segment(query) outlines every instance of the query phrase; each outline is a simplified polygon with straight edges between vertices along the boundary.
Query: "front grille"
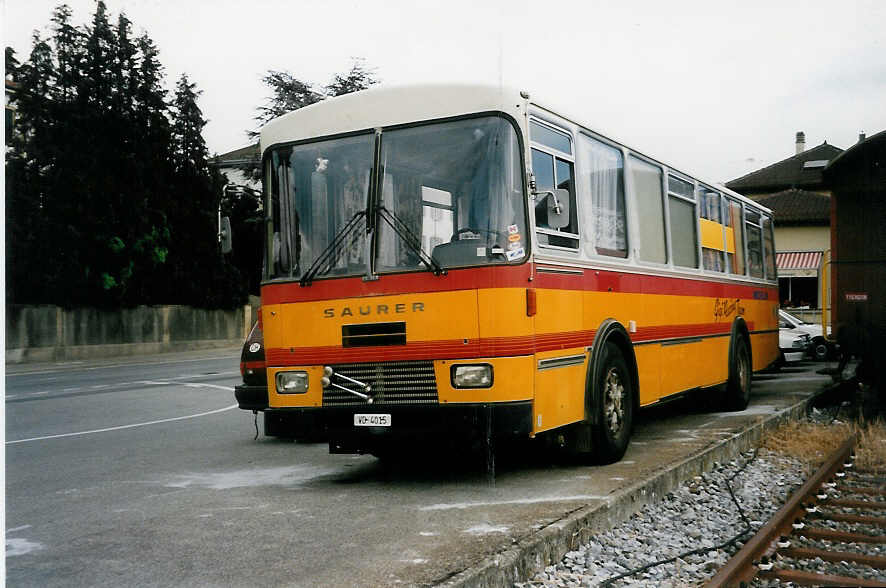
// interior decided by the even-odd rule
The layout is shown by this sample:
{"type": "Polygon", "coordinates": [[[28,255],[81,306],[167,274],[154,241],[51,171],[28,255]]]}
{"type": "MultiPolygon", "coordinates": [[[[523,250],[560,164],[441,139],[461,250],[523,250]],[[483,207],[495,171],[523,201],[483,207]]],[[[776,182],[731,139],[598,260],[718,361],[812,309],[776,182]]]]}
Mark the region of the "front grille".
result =
{"type": "MultiPolygon", "coordinates": [[[[360,363],[340,364],[331,366],[335,373],[343,375],[371,386],[372,404],[347,392],[330,386],[323,389],[323,406],[358,406],[436,404],[438,399],[433,361],[403,361],[396,362],[360,363]]],[[[363,392],[361,388],[333,375],[332,381],[356,391],[363,392]]]]}
{"type": "Polygon", "coordinates": [[[406,345],[406,322],[375,323],[348,325],[342,325],[342,347],[347,348],[353,347],[376,346],[406,345]]]}

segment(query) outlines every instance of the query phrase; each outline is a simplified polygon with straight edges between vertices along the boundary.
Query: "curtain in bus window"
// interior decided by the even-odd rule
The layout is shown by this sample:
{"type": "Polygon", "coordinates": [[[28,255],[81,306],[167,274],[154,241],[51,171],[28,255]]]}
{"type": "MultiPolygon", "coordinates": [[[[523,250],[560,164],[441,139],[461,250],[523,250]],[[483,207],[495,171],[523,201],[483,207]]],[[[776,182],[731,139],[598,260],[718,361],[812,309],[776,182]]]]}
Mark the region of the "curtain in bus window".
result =
{"type": "Polygon", "coordinates": [[[747,251],[748,257],[747,262],[750,276],[754,277],[763,278],[763,272],[762,239],[759,225],[758,224],[760,216],[758,212],[746,211],[746,224],[747,251]]]}
{"type": "Polygon", "coordinates": [[[311,233],[312,249],[318,254],[328,247],[330,233],[329,232],[329,210],[327,176],[326,172],[329,160],[318,156],[315,162],[314,170],[311,175],[311,196],[312,206],[311,210],[312,228],[311,233]]]}
{"type": "Polygon", "coordinates": [[[630,160],[630,167],[639,218],[639,258],[644,261],[666,263],[666,249],[662,187],[662,171],[660,167],[651,164],[632,156],[630,160]]]}
{"type": "MultiPolygon", "coordinates": [[[[363,170],[362,175],[357,165],[347,160],[342,163],[341,172],[337,178],[335,193],[341,194],[340,203],[335,206],[334,215],[335,226],[332,234],[337,235],[352,218],[366,207],[366,200],[370,175],[368,170],[363,170]]],[[[354,230],[342,244],[342,249],[337,260],[336,267],[347,267],[354,264],[361,264],[365,253],[361,230],[354,230]]]]}
{"type": "Polygon", "coordinates": [[[700,223],[702,248],[702,260],[703,268],[709,271],[724,272],[726,268],[724,245],[724,228],[721,221],[722,207],[720,193],[708,190],[702,186],[698,186],[700,223]]]}
{"type": "Polygon", "coordinates": [[[620,151],[585,135],[579,135],[580,149],[578,150],[580,171],[579,172],[584,194],[590,195],[590,207],[584,208],[591,212],[584,225],[585,235],[588,244],[593,243],[594,250],[589,253],[626,257],[627,251],[624,193],[623,181],[624,173],[624,162],[620,151]]]}
{"type": "Polygon", "coordinates": [[[274,187],[277,191],[276,195],[277,205],[276,216],[274,224],[275,229],[273,246],[275,262],[275,273],[279,275],[290,274],[292,267],[292,236],[289,229],[292,225],[292,218],[293,205],[288,188],[288,153],[279,154],[275,152],[273,158],[275,173],[274,187]]]}
{"type": "Polygon", "coordinates": [[[727,225],[727,243],[731,240],[731,244],[735,254],[729,254],[731,273],[738,275],[745,275],[744,250],[744,244],[742,226],[741,220],[742,216],[741,205],[729,199],[728,204],[729,215],[727,225]]]}
{"type": "MultiPolygon", "coordinates": [[[[398,237],[395,232],[388,227],[382,227],[379,232],[379,245],[378,262],[381,267],[395,267],[397,258],[397,249],[398,237]]],[[[394,202],[394,183],[392,175],[386,174],[383,181],[381,200],[382,205],[389,210],[396,210],[394,202]]]]}

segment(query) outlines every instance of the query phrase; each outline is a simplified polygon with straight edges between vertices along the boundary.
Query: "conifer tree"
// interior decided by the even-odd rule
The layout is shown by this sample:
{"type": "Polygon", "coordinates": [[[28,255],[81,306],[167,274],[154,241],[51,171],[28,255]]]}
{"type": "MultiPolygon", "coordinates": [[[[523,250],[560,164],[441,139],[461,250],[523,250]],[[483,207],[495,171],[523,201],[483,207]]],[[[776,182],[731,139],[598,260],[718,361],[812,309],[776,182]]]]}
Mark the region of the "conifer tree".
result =
{"type": "Polygon", "coordinates": [[[105,3],[99,0],[88,26],[73,26],[70,7],[61,4],[52,14],[50,40],[35,35],[30,58],[19,66],[11,49],[6,52],[7,67],[20,85],[13,101],[19,117],[7,150],[6,175],[8,301],[19,303],[51,303],[63,305],[112,306],[154,303],[189,303],[202,306],[239,304],[246,295],[236,271],[223,264],[216,248],[215,225],[221,182],[209,169],[202,131],[205,121],[195,102],[201,93],[185,78],[172,111],[166,101],[165,79],[158,50],[146,33],[134,40],[131,21],[121,13],[112,27],[105,3]]]}

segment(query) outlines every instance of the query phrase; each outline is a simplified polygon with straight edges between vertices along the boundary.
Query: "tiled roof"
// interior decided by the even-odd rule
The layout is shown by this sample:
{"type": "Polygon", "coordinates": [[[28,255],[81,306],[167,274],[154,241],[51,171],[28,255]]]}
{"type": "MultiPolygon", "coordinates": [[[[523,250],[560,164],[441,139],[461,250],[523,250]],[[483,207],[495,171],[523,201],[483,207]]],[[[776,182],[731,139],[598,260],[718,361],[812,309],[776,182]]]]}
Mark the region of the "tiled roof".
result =
{"type": "Polygon", "coordinates": [[[830,224],[830,197],[824,194],[797,189],[790,189],[762,197],[758,201],[773,211],[775,226],[796,224],[830,224]]]}
{"type": "Polygon", "coordinates": [[[822,185],[822,171],[827,162],[838,156],[843,150],[825,142],[820,145],[726,183],[727,187],[744,194],[777,190],[791,188],[814,187],[822,185]],[[808,162],[816,162],[810,166],[804,166],[808,162]]]}

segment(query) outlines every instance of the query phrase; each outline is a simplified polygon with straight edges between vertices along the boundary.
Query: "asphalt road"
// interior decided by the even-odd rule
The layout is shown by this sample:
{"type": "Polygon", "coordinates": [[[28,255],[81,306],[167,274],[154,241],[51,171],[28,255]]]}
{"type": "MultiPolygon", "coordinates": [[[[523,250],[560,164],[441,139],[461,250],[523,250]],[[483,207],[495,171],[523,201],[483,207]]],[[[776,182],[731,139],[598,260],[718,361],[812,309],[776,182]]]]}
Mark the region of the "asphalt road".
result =
{"type": "Polygon", "coordinates": [[[812,363],[756,378],[750,409],[741,413],[713,413],[697,401],[681,402],[644,412],[624,461],[598,468],[564,462],[537,448],[518,447],[500,456],[493,485],[476,462],[459,454],[390,465],[369,456],[328,455],[326,444],[295,443],[254,435],[252,414],[237,410],[232,389],[238,379],[238,349],[157,356],[147,359],[8,367],[6,382],[6,491],[7,583],[11,586],[121,585],[126,586],[370,586],[431,584],[439,582],[571,512],[653,472],[661,466],[726,437],[821,387],[828,379],[815,374],[812,363]]]}

